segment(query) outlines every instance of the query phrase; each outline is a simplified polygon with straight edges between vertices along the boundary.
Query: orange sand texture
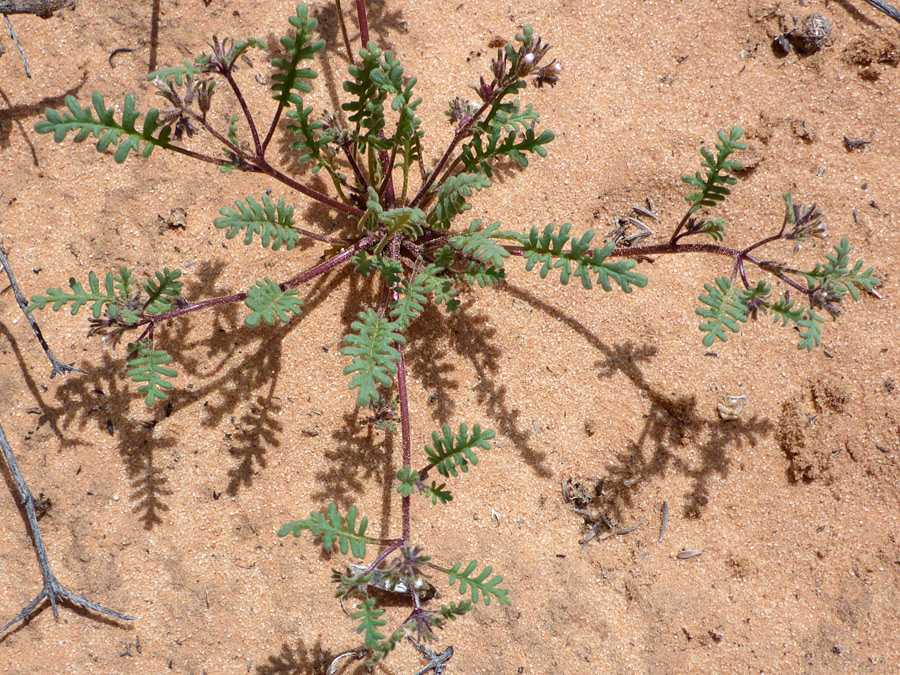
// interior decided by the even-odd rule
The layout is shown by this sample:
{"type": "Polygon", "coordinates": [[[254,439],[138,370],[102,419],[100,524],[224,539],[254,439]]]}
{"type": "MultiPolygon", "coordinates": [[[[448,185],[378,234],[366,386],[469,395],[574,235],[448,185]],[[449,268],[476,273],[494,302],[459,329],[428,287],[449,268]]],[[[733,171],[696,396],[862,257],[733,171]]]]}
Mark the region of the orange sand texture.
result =
{"type": "MultiPolygon", "coordinates": [[[[506,287],[469,292],[457,318],[432,309],[410,330],[408,360],[415,457],[440,424],[481,423],[499,434],[477,468],[452,482],[456,500],[442,508],[414,502],[414,538],[443,563],[476,559],[505,575],[513,607],[483,606],[440,633],[441,647],[456,647],[447,674],[732,673],[895,673],[900,662],[900,431],[900,346],[896,340],[900,134],[900,26],[861,0],[522,0],[370,2],[371,34],[419,79],[428,161],[432,166],[453,132],[442,112],[489,68],[490,42],[529,24],[552,45],[564,73],[555,89],[525,91],[558,139],[524,172],[508,172],[473,200],[471,215],[517,230],[568,220],[576,231],[609,232],[616,218],[651,199],[657,215],[652,242],[662,242],[686,209],[680,176],[699,169],[699,147],[735,123],[746,129],[748,169],[721,214],[727,219],[732,246],[748,245],[780,227],[785,191],[825,212],[830,238],[794,253],[787,245],[773,247],[770,256],[808,266],[844,236],[884,282],[881,300],[865,295],[824,331],[823,349],[798,353],[795,332],[758,322],[740,336],[704,349],[694,313],[703,284],[730,272],[727,260],[683,255],[640,265],[651,285],[628,296],[543,281],[513,262],[506,287]],[[635,532],[581,545],[587,526],[562,498],[561,484],[568,479],[588,488],[604,478],[604,499],[593,506],[635,532]],[[834,22],[831,44],[809,56],[773,54],[772,39],[814,11],[834,22]],[[722,421],[715,408],[725,395],[748,397],[740,420],[722,421]],[[669,505],[668,531],[658,544],[662,502],[669,505]],[[843,137],[872,143],[849,152],[843,137]],[[675,557],[683,549],[704,551],[688,560],[675,557]]],[[[40,522],[56,574],[72,591],[138,618],[126,626],[63,607],[58,621],[47,608],[0,640],[0,673],[187,673],[322,674],[331,657],[362,641],[331,595],[330,571],[349,562],[303,539],[277,539],[278,526],[330,503],[360,506],[377,537],[398,535],[399,498],[389,481],[400,465],[400,443],[368,427],[347,386],[340,343],[352,319],[372,299],[373,287],[338,272],[303,287],[304,315],[281,327],[244,328],[242,308],[194,314],[160,335],[179,372],[171,405],[148,409],[125,375],[125,351],[88,337],[86,320],[44,311],[36,315],[57,355],[89,372],[55,379],[9,291],[0,296],[0,417],[32,491],[53,505],[40,522]]],[[[125,265],[141,273],[181,265],[188,300],[241,291],[263,276],[282,280],[320,261],[320,244],[277,253],[227,240],[212,224],[219,208],[268,189],[296,205],[301,226],[329,232],[336,214],[257,176],[232,174],[165,152],[117,165],[87,144],[56,143],[32,130],[46,107],[61,108],[67,93],[86,103],[96,89],[111,105],[133,91],[140,110],[163,105],[145,78],[150,60],[173,65],[203,51],[211,36],[260,37],[273,46],[286,30],[291,2],[219,0],[84,1],[52,18],[12,17],[34,75],[29,81],[9,36],[0,63],[0,231],[26,295],[125,265]]],[[[16,615],[40,589],[40,573],[8,471],[0,494],[0,624],[16,615]]],[[[332,2],[310,3],[330,43],[310,104],[334,111],[346,67],[332,2]]],[[[254,115],[270,115],[266,59],[257,51],[240,71],[254,115]]],[[[425,664],[416,650],[404,644],[377,673],[411,675],[425,664]]],[[[220,90],[212,116],[219,129],[238,107],[220,90]]],[[[278,147],[284,169],[326,188],[293,162],[285,144],[278,147]]]]}

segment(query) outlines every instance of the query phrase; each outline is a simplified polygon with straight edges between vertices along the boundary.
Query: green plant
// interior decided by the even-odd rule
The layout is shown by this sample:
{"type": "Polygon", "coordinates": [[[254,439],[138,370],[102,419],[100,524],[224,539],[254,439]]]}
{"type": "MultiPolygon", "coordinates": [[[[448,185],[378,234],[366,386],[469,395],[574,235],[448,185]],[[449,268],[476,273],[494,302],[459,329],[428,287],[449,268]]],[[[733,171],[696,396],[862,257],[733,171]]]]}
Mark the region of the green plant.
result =
{"type": "Polygon", "coordinates": [[[147,157],[158,147],[233,171],[255,172],[336,210],[345,220],[340,238],[299,227],[286,201],[249,197],[221,209],[215,224],[227,237],[279,251],[309,240],[328,245],[324,261],[283,281],[257,280],[245,292],[202,300],[185,300],[179,270],[163,270],[139,284],[127,268],[77,282],[32,297],[30,309],[90,309],[90,332],[120,338],[131,335],[128,377],[140,384],[148,406],[166,398],[177,374],[174,357],[158,348],[154,336],[167,322],[189,313],[235,303],[248,305],[247,325],[288,321],[302,310],[297,287],[344,265],[381,283],[371,308],[360,311],[344,339],[350,390],[356,390],[357,405],[371,409],[379,425],[392,434],[399,421],[403,466],[395,473],[401,501],[401,537],[386,540],[367,534],[368,522],[354,507],[342,514],[334,504],[282,527],[278,535],[310,533],[327,549],[365,560],[372,546],[381,549],[364,568],[337,574],[337,597],[350,601],[371,664],[385,657],[410,630],[423,640],[479,603],[510,604],[501,576],[476,561],[441,564],[415,545],[412,533],[412,500],[419,494],[438,506],[454,499],[445,482],[479,463],[495,433],[478,425],[443,426],[414,466],[404,351],[407,331],[429,302],[459,311],[458,290],[463,285],[494,286],[505,281],[507,260],[524,257],[525,269],[556,276],[564,286],[575,276],[585,288],[630,291],[647,286],[648,278],[636,270],[639,260],[669,254],[702,253],[729,258],[731,271],[707,286],[699,310],[704,345],[725,339],[749,319],[770,313],[778,324],[799,328],[799,348],[810,350],[819,344],[824,312],[835,317],[845,296],[873,290],[879,281],[859,262],[851,263],[845,239],[820,263],[806,271],[759,257],[761,248],[782,240],[797,242],[827,234],[820,210],[797,205],[785,194],[785,215],[779,232],[740,249],[727,247],[725,220],[704,214],[727,198],[742,167],[732,156],[743,148],[739,127],[720,133],[714,153],[702,148],[701,172],[683,179],[692,189],[687,212],[665,243],[628,247],[614,239],[598,247],[594,230],[573,236],[570,223],[516,232],[477,220],[458,226],[473,194],[489,188],[499,164],[528,168],[530,155],[544,156],[554,134],[538,130],[539,113],[516,98],[531,80],[536,87],[555,84],[562,68],[546,56],[550,47],[527,26],[492,59],[490,76],[474,87],[475,101],[454,98],[447,113],[455,133],[434,167],[425,167],[414,77],[409,79],[394,55],[369,41],[364,1],[357,4],[363,48],[351,58],[343,115],[315,115],[304,99],[317,73],[306,65],[324,48],[303,5],[290,20],[293,31],[281,40],[285,53],[271,59],[274,116],[264,127],[254,118],[233,72],[246,50],[265,48],[259,39],[212,41],[211,53],[150,75],[169,108],[149,110],[139,125],[134,96],[126,95],[120,120],[98,93],[84,109],[72,96],[66,100],[68,112],[49,111],[35,129],[61,142],[71,131],[77,143],[94,136],[98,150],[123,163],[132,152],[147,157]],[[326,175],[335,196],[305,186],[266,159],[281,117],[286,116],[297,160],[326,175]],[[242,109],[225,130],[215,128],[208,118],[217,83],[223,81],[242,109]],[[411,608],[405,620],[389,629],[375,587],[407,595],[411,608]],[[431,609],[430,575],[437,573],[467,598],[431,609]],[[182,141],[203,130],[222,151],[222,157],[191,149],[182,141]],[[749,279],[751,269],[764,273],[771,281],[749,279]],[[783,294],[775,294],[774,282],[785,286],[783,294]]]}

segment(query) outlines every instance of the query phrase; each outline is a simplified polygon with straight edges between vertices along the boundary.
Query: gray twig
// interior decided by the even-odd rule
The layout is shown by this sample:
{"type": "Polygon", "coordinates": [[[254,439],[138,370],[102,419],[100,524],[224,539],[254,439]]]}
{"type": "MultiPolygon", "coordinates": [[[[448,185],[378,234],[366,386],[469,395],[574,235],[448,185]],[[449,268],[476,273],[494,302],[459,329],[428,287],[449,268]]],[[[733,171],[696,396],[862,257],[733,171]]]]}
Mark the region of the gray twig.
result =
{"type": "Polygon", "coordinates": [[[133,621],[133,618],[105,608],[70,591],[60,584],[52,573],[37,519],[34,499],[20,471],[5,433],[0,424],[0,448],[17,488],[26,513],[32,539],[35,545],[44,581],[43,588],[31,603],[26,606],[18,616],[0,628],[0,634],[19,622],[28,620],[33,612],[45,599],[49,599],[54,616],[58,619],[57,599],[66,600],[78,606],[125,621],[133,621]]]}
{"type": "Polygon", "coordinates": [[[75,4],[73,0],[0,0],[0,14],[33,14],[43,18],[49,18],[52,13],[61,9],[71,7],[75,4]]]}
{"type": "Polygon", "coordinates": [[[865,0],[871,5],[899,23],[900,21],[900,12],[893,6],[882,0],[865,0]]]}
{"type": "Polygon", "coordinates": [[[416,647],[430,662],[422,669],[417,672],[416,675],[424,675],[432,670],[435,675],[442,675],[449,659],[453,656],[453,647],[451,646],[439,654],[422,645],[410,634],[406,632],[406,636],[416,647]]]}
{"type": "Polygon", "coordinates": [[[34,333],[45,353],[52,365],[53,369],[50,375],[51,379],[58,374],[65,374],[72,371],[85,374],[87,372],[71,365],[61,363],[54,355],[42,334],[35,320],[30,313],[26,311],[28,303],[18,286],[4,250],[3,249],[3,238],[0,236],[0,262],[9,279],[11,287],[16,299],[26,318],[29,322],[34,333]]]}
{"type": "Polygon", "coordinates": [[[24,64],[25,72],[27,77],[31,79],[31,74],[26,56],[24,50],[19,42],[12,24],[8,16],[4,13],[4,18],[11,36],[19,51],[24,64]]]}
{"type": "Polygon", "coordinates": [[[662,543],[664,537],[666,532],[668,520],[669,513],[669,509],[667,501],[664,501],[662,507],[662,517],[659,536],[658,539],[658,543],[662,543]]]}

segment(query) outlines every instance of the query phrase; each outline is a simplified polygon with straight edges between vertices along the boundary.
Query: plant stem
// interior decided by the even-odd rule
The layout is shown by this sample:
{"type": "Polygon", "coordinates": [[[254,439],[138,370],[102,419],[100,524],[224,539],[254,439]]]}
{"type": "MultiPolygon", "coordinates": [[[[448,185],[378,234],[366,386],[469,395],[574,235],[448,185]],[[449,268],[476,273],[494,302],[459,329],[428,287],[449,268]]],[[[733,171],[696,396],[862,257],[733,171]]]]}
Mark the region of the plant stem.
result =
{"type": "Polygon", "coordinates": [[[491,100],[484,103],[474,115],[462,126],[458,127],[453,139],[427,180],[410,203],[410,207],[415,207],[426,195],[437,177],[449,160],[455,149],[461,140],[467,135],[478,119],[491,104],[491,100]]]}
{"type": "MultiPolygon", "coordinates": [[[[259,135],[255,124],[248,106],[236,82],[230,69],[222,73],[228,82],[242,109],[243,113],[251,132],[253,138],[255,150],[258,157],[263,157],[265,152],[265,148],[260,142],[259,135]]],[[[277,121],[283,106],[280,102],[275,118],[273,121],[273,128],[277,121]]],[[[269,137],[266,140],[268,143],[269,137]]]]}
{"type": "Polygon", "coordinates": [[[356,0],[357,12],[360,30],[360,39],[363,47],[367,48],[370,39],[365,2],[365,0],[356,0]]]}
{"type": "MultiPolygon", "coordinates": [[[[347,260],[358,251],[370,246],[379,239],[379,235],[370,235],[325,261],[278,285],[281,289],[294,288],[316,277],[329,271],[347,260]]],[[[136,327],[148,324],[154,325],[189,313],[222,305],[244,301],[248,297],[246,292],[238,293],[189,304],[171,311],[150,317],[146,317],[128,327],[136,327]]]]}
{"type": "Polygon", "coordinates": [[[335,0],[335,4],[345,48],[347,51],[349,62],[353,65],[355,65],[354,57],[350,43],[347,30],[346,23],[340,0],[335,0]]]}
{"type": "MultiPolygon", "coordinates": [[[[402,466],[411,466],[411,434],[405,362],[403,344],[397,344],[397,348],[400,354],[397,377],[401,418],[402,458],[402,466]]],[[[410,500],[410,495],[403,495],[402,500],[402,538],[404,542],[409,540],[411,532],[410,521],[411,517],[410,500]]]]}

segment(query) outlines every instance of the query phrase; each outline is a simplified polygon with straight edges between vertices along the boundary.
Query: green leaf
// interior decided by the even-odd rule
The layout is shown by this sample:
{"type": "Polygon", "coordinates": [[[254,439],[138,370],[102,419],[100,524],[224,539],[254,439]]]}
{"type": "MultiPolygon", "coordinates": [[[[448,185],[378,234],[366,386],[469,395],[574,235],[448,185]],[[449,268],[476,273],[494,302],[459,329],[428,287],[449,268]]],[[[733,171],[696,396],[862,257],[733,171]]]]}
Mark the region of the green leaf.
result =
{"type": "Polygon", "coordinates": [[[551,142],[555,137],[551,131],[547,130],[536,136],[534,129],[529,127],[522,132],[511,131],[507,132],[498,124],[492,124],[487,133],[479,130],[474,133],[471,141],[462,147],[461,160],[466,173],[482,173],[489,177],[494,174],[489,160],[504,156],[514,160],[524,169],[529,163],[525,153],[536,154],[542,157],[547,156],[547,151],[543,146],[551,142]]]}
{"type": "Polygon", "coordinates": [[[880,280],[874,276],[874,271],[871,267],[861,272],[863,261],[858,259],[853,268],[849,268],[850,256],[852,250],[848,240],[844,237],[839,244],[834,246],[834,252],[825,255],[827,263],[818,263],[812,271],[802,273],[806,279],[810,290],[820,288],[824,290],[828,296],[828,300],[839,302],[845,294],[849,294],[856,302],[859,298],[859,287],[870,292],[880,284],[880,280]]]}
{"type": "Polygon", "coordinates": [[[725,328],[734,333],[739,333],[737,322],[747,322],[749,308],[744,291],[738,287],[733,285],[729,279],[725,277],[716,278],[716,285],[705,284],[707,295],[701,296],[700,301],[709,308],[699,308],[695,310],[698,315],[709,320],[700,325],[700,330],[708,334],[703,337],[703,345],[709,348],[717,338],[727,343],[728,337],[725,328]]]}
{"type": "Polygon", "coordinates": [[[632,271],[637,262],[628,258],[613,262],[606,261],[616,246],[611,241],[601,249],[591,249],[590,244],[596,232],[589,230],[579,239],[569,236],[571,224],[565,222],[560,228],[558,234],[554,234],[554,224],[547,224],[542,233],[533,227],[528,235],[508,231],[495,233],[493,238],[510,239],[519,243],[525,250],[526,270],[531,271],[536,265],[540,265],[539,274],[544,279],[552,269],[560,269],[560,282],[565,286],[572,276],[580,278],[584,289],[592,289],[591,273],[595,274],[597,281],[606,292],[611,290],[610,280],[615,281],[624,292],[632,292],[632,286],[644,288],[648,281],[647,276],[632,271]],[[568,242],[570,250],[563,250],[568,242]]]}
{"type": "Polygon", "coordinates": [[[330,503],[327,510],[327,515],[312,511],[309,519],[293,521],[282,526],[278,532],[278,536],[283,537],[290,533],[299,538],[304,530],[309,530],[315,539],[321,538],[323,548],[328,551],[332,550],[337,543],[342,554],[346,555],[349,549],[353,556],[361,559],[365,557],[367,544],[376,541],[364,535],[368,524],[367,518],[363,518],[357,527],[356,521],[358,514],[356,507],[351,505],[345,520],[340,514],[335,504],[330,503]]]}
{"type": "Polygon", "coordinates": [[[406,464],[396,475],[397,479],[400,484],[396,490],[403,496],[409,496],[417,490],[417,486],[420,480],[418,472],[414,470],[406,464]]]}
{"type": "Polygon", "coordinates": [[[288,107],[294,103],[302,109],[303,104],[301,94],[309,93],[311,89],[309,82],[317,77],[317,73],[312,69],[300,67],[300,61],[313,59],[325,46],[325,40],[312,41],[311,33],[317,28],[317,20],[308,18],[308,8],[304,5],[297,5],[296,14],[288,20],[295,30],[293,36],[288,35],[281,38],[281,43],[287,51],[288,59],[276,58],[272,59],[272,66],[275,71],[272,76],[272,85],[273,97],[282,106],[288,107]]]}
{"type": "Polygon", "coordinates": [[[310,117],[313,111],[312,107],[299,107],[287,112],[287,117],[294,123],[287,125],[286,129],[300,138],[296,141],[290,144],[291,149],[296,150],[297,154],[296,158],[299,163],[313,163],[312,173],[316,173],[324,166],[329,167],[331,160],[331,152],[328,145],[335,139],[336,133],[332,128],[323,132],[324,125],[320,120],[311,121],[310,117]]]}
{"type": "Polygon", "coordinates": [[[495,286],[501,284],[506,278],[506,273],[504,269],[485,265],[472,261],[463,272],[463,278],[471,285],[477,285],[482,288],[495,286]]]}
{"type": "Polygon", "coordinates": [[[431,433],[434,447],[426,446],[425,451],[431,464],[444,476],[457,476],[457,469],[467,473],[469,464],[478,465],[478,459],[474,449],[490,450],[489,440],[495,438],[495,431],[488,429],[483,430],[476,424],[473,428],[470,436],[466,424],[460,425],[458,434],[454,435],[449,425],[444,424],[442,427],[443,437],[436,432],[431,433]]]}
{"type": "Polygon", "coordinates": [[[482,595],[484,604],[489,606],[492,597],[496,598],[500,605],[512,605],[507,596],[509,591],[498,586],[503,580],[502,576],[491,577],[492,567],[488,566],[483,569],[479,575],[473,576],[478,564],[474,559],[463,571],[461,563],[457,563],[449,570],[443,570],[449,575],[449,585],[453,586],[459,580],[459,592],[464,595],[470,590],[473,603],[477,603],[482,595]]]}
{"type": "Polygon", "coordinates": [[[421,314],[427,301],[425,294],[427,281],[425,275],[419,273],[412,284],[405,279],[394,287],[398,295],[397,299],[391,302],[390,309],[390,314],[399,332],[407,329],[412,321],[421,314]]]}
{"type": "Polygon", "coordinates": [[[152,82],[158,79],[164,81],[171,77],[175,79],[175,83],[181,87],[185,79],[190,80],[194,79],[197,75],[201,75],[206,72],[204,63],[198,63],[198,59],[193,62],[184,59],[183,65],[167,67],[156,70],[150,73],[146,76],[146,80],[152,82]]]}
{"type": "Polygon", "coordinates": [[[824,319],[818,316],[813,308],[809,308],[806,312],[804,317],[797,322],[800,329],[801,340],[798,344],[798,349],[810,351],[819,345],[821,341],[821,330],[824,319]]]}
{"type": "Polygon", "coordinates": [[[423,490],[423,494],[431,499],[433,505],[449,503],[453,498],[451,492],[445,488],[446,484],[443,483],[439,485],[434,481],[432,481],[431,486],[426,486],[423,490]]]}
{"type": "Polygon", "coordinates": [[[357,612],[351,615],[353,619],[360,622],[357,632],[364,633],[364,643],[367,649],[375,650],[379,650],[385,637],[378,629],[385,625],[387,621],[380,618],[385,612],[385,610],[375,608],[376,599],[372,598],[367,598],[357,606],[357,612]]]}
{"type": "Polygon", "coordinates": [[[684,175],[682,180],[699,191],[684,197],[691,205],[689,212],[694,213],[704,206],[708,207],[713,206],[725,199],[731,192],[727,187],[737,183],[737,179],[727,174],[742,170],[743,166],[740,162],[728,159],[735,151],[746,149],[746,145],[739,142],[744,130],[735,125],[729,132],[719,131],[718,135],[720,142],[716,144],[717,153],[714,157],[705,147],[701,148],[701,154],[703,158],[702,167],[706,169],[705,176],[698,171],[694,176],[684,175]]]}
{"type": "Polygon", "coordinates": [[[155,108],[148,111],[140,131],[134,127],[139,114],[134,108],[134,95],[127,94],[124,101],[121,123],[116,122],[114,108],[106,109],[104,99],[100,93],[94,92],[92,100],[98,119],[94,118],[90,107],[81,108],[74,96],[67,96],[65,102],[71,114],[61,114],[49,108],[45,111],[46,120],[39,121],[35,126],[35,131],[40,134],[53,133],[55,142],[61,143],[70,131],[75,133],[75,142],[81,142],[92,135],[98,139],[97,150],[104,153],[109,148],[115,148],[114,158],[117,163],[122,163],[131,151],[141,153],[143,157],[149,156],[155,146],[169,147],[170,126],[160,126],[158,121],[159,111],[155,108]],[[159,134],[154,135],[159,128],[159,134]]]}
{"type": "Polygon", "coordinates": [[[351,389],[358,388],[357,404],[365,408],[379,397],[376,388],[378,384],[389,388],[393,381],[391,375],[396,374],[400,356],[399,351],[392,345],[396,343],[405,343],[405,338],[395,330],[397,325],[383,318],[379,318],[375,310],[369,309],[359,313],[359,319],[351,324],[351,328],[358,333],[345,336],[344,342],[350,345],[341,350],[341,355],[354,357],[352,362],[342,370],[345,375],[355,373],[349,385],[351,389]]]}
{"type": "Polygon", "coordinates": [[[213,224],[219,229],[227,229],[226,238],[230,239],[244,231],[244,245],[252,244],[254,235],[258,235],[262,246],[267,249],[271,243],[273,252],[284,246],[288,250],[293,249],[300,237],[294,226],[293,214],[294,210],[292,206],[286,205],[283,199],[279,199],[276,206],[264,193],[261,204],[251,197],[246,197],[246,204],[236,200],[235,205],[238,210],[223,208],[219,211],[222,217],[216,219],[213,224]]]}
{"type": "Polygon", "coordinates": [[[504,260],[510,256],[509,252],[493,238],[501,223],[496,222],[479,231],[482,220],[478,219],[471,223],[467,232],[450,237],[449,244],[455,249],[468,256],[499,270],[503,268],[504,260]]]}
{"type": "Polygon", "coordinates": [[[128,378],[136,382],[147,382],[138,390],[145,395],[145,402],[148,407],[152,407],[157,400],[164,400],[166,396],[165,391],[172,390],[172,384],[163,378],[173,378],[177,376],[177,371],[163,366],[172,361],[172,357],[163,350],[152,350],[142,344],[137,344],[137,350],[140,356],[128,360],[129,369],[126,374],[128,378]]]}
{"type": "Polygon", "coordinates": [[[303,302],[298,298],[299,291],[295,289],[282,289],[279,285],[266,277],[248,290],[245,304],[253,311],[244,319],[247,326],[256,327],[262,319],[270,325],[274,325],[276,317],[282,322],[287,323],[290,319],[290,314],[300,314],[303,302]]]}
{"type": "Polygon", "coordinates": [[[350,65],[348,71],[353,79],[343,82],[343,89],[355,99],[343,104],[341,108],[349,113],[348,121],[355,125],[354,137],[359,137],[359,149],[364,152],[370,144],[377,149],[387,149],[379,147],[385,144],[379,142],[378,136],[385,126],[384,106],[388,93],[383,86],[379,86],[383,78],[382,50],[379,49],[373,40],[359,51],[360,65],[350,65]]]}
{"type": "Polygon", "coordinates": [[[180,270],[170,270],[166,268],[161,272],[157,271],[154,278],[149,278],[143,285],[143,290],[149,295],[146,304],[146,314],[157,315],[171,310],[173,302],[180,298],[183,282],[177,281],[181,274],[180,270]]]}
{"type": "Polygon", "coordinates": [[[437,202],[429,214],[429,222],[435,219],[433,226],[437,229],[449,229],[454,219],[460,214],[470,209],[471,205],[467,203],[467,199],[471,197],[474,190],[480,191],[491,186],[491,181],[482,173],[462,173],[447,180],[441,187],[438,193],[437,202]]]}
{"type": "Polygon", "coordinates": [[[96,320],[101,317],[104,307],[114,303],[116,299],[116,293],[113,276],[110,272],[106,276],[104,286],[101,290],[98,278],[92,270],[88,277],[89,290],[85,290],[83,286],[73,278],[68,279],[72,293],[67,293],[61,288],[48,288],[45,296],[36,295],[31,297],[31,304],[25,309],[29,313],[37,309],[42,310],[51,304],[53,311],[58,311],[71,302],[71,314],[75,316],[81,308],[90,303],[93,316],[96,320]]]}

